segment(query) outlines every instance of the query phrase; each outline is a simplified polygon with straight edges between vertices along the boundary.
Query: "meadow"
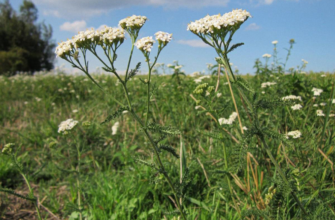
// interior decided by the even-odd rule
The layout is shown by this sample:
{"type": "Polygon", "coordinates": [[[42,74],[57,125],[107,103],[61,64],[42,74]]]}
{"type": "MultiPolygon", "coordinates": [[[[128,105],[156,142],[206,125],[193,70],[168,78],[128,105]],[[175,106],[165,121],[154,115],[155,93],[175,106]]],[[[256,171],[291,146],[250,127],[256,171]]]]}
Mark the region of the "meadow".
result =
{"type": "Polygon", "coordinates": [[[159,54],[172,38],[172,34],[159,31],[155,34],[158,45],[157,55],[150,61],[150,52],[155,42],[152,37],[137,39],[140,29],[147,20],[145,16],[132,16],[121,20],[118,28],[106,27],[102,30],[89,30],[81,32],[70,40],[60,43],[56,50],[57,55],[82,71],[83,75],[69,75],[60,71],[37,74],[33,76],[19,75],[0,78],[0,118],[1,126],[0,183],[0,214],[3,219],[67,219],[72,220],[95,219],[142,219],[177,220],[212,219],[335,219],[334,128],[335,109],[334,73],[305,73],[308,62],[303,59],[297,68],[287,69],[286,65],[295,41],[291,39],[286,59],[277,57],[276,41],[272,42],[274,46],[273,55],[263,54],[264,61],[256,59],[254,75],[240,75],[232,70],[228,54],[244,43],[230,44],[235,33],[251,15],[239,9],[223,15],[207,16],[188,25],[188,29],[217,51],[216,65],[208,65],[208,74],[195,73],[186,75],[177,61],[172,64],[157,64],[159,54]],[[128,64],[123,76],[116,69],[117,50],[125,39],[125,31],[129,34],[132,43],[128,64]],[[87,52],[91,53],[102,62],[102,68],[107,74],[92,74],[88,69],[87,52]],[[143,75],[139,74],[141,63],[131,63],[134,46],[143,53],[149,72],[143,75]],[[173,73],[166,75],[161,73],[168,67],[173,73]]]}
{"type": "MultiPolygon", "coordinates": [[[[209,112],[216,118],[222,117],[227,118],[234,110],[228,86],[222,75],[217,93],[209,97],[212,104],[210,111],[199,108],[191,96],[198,83],[193,80],[201,77],[181,76],[179,82],[170,76],[155,75],[153,81],[157,87],[157,91],[151,100],[153,104],[152,113],[153,121],[163,126],[171,126],[180,130],[180,135],[167,136],[166,142],[179,156],[182,148],[185,154],[183,162],[167,151],[160,151],[164,158],[164,163],[177,188],[180,182],[180,167],[182,163],[186,165],[186,175],[183,204],[187,207],[188,219],[240,219],[242,214],[251,219],[257,219],[258,212],[268,212],[279,216],[279,219],[301,219],[299,208],[288,194],[293,189],[313,218],[318,220],[322,214],[327,219],[335,218],[331,211],[334,206],[334,172],[333,168],[334,154],[333,144],[334,138],[334,117],[317,116],[317,110],[321,109],[324,113],[334,114],[332,94],[334,75],[321,73],[301,74],[271,74],[267,72],[251,76],[245,76],[254,89],[262,98],[272,100],[294,94],[302,97],[302,109],[294,110],[289,106],[281,106],[270,110],[264,109],[259,112],[262,123],[269,131],[284,134],[293,130],[300,130],[301,137],[284,142],[271,137],[267,138],[267,143],[278,163],[285,171],[291,183],[291,189],[282,184],[275,167],[260,147],[257,138],[251,141],[241,158],[235,157],[237,145],[233,138],[242,139],[237,120],[230,125],[220,125],[207,113],[209,112]],[[270,190],[280,186],[271,201],[278,200],[272,203],[268,201],[270,190]],[[312,90],[314,86],[323,90],[320,96],[314,96],[312,90]],[[277,83],[262,89],[262,83],[271,81],[277,83]],[[243,159],[237,173],[233,168],[243,159]]],[[[104,124],[100,124],[119,107],[100,92],[102,91],[84,76],[73,76],[60,73],[55,75],[51,73],[38,76],[18,76],[9,78],[1,77],[1,144],[3,148],[6,143],[15,143],[17,158],[32,182],[35,195],[38,199],[42,216],[47,219],[77,219],[78,213],[75,173],[65,170],[76,167],[77,163],[75,144],[82,148],[81,192],[84,214],[89,219],[172,219],[176,208],[167,184],[153,167],[147,166],[144,162],[151,164],[153,159],[153,153],[142,133],[138,123],[132,123],[127,112],[104,124]],[[57,133],[59,122],[72,118],[80,122],[71,134],[64,136],[57,133]],[[112,135],[112,126],[119,121],[119,127],[116,134],[112,135]],[[89,126],[84,126],[82,122],[90,122],[89,126]]],[[[3,192],[1,196],[2,216],[8,219],[34,219],[33,206],[29,200],[19,199],[3,192]]],[[[27,189],[20,174],[8,156],[1,155],[0,173],[1,187],[14,190],[19,194],[28,195],[27,189]]],[[[141,98],[145,93],[138,76],[131,81],[130,95],[137,103],[136,108],[137,112],[145,112],[146,106],[141,98]]],[[[105,75],[95,75],[96,80],[115,97],[122,96],[121,86],[116,83],[116,77],[105,75]]],[[[243,125],[250,128],[248,113],[243,107],[241,100],[237,97],[236,101],[240,111],[243,125]]],[[[211,85],[217,85],[217,75],[201,80],[211,85]]]]}

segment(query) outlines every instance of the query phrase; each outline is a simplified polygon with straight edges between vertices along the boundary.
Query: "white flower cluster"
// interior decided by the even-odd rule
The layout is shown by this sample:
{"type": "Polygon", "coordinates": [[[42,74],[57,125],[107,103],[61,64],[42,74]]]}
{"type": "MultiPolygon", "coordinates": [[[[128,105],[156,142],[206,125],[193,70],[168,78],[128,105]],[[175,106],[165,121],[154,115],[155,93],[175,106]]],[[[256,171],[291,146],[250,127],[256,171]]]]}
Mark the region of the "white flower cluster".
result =
{"type": "Polygon", "coordinates": [[[72,119],[68,119],[65,121],[61,122],[59,126],[58,133],[63,133],[67,131],[71,130],[77,125],[78,121],[72,119]]]}
{"type": "Polygon", "coordinates": [[[187,28],[187,29],[196,34],[203,34],[214,33],[214,31],[219,30],[223,30],[233,28],[237,25],[237,27],[245,21],[249,17],[251,17],[250,13],[245,10],[239,9],[237,9],[225,14],[221,16],[220,14],[211,16],[207,15],[207,16],[203,18],[190,23],[187,28]]]}
{"type": "Polygon", "coordinates": [[[166,32],[158,31],[160,32],[155,33],[156,39],[159,43],[167,44],[168,43],[172,40],[172,34],[170,34],[166,32]]]}
{"type": "Polygon", "coordinates": [[[143,26],[147,19],[145,16],[139,16],[133,15],[131,16],[126,18],[119,21],[119,25],[124,29],[130,28],[131,29],[139,29],[143,26]]]}
{"type": "Polygon", "coordinates": [[[225,124],[229,124],[231,125],[235,120],[238,115],[236,112],[233,112],[229,117],[228,119],[222,118],[218,119],[220,125],[225,124]]]}
{"type": "Polygon", "coordinates": [[[301,96],[289,95],[290,96],[286,96],[282,98],[283,101],[288,100],[297,100],[302,101],[302,100],[301,96]]]}
{"type": "Polygon", "coordinates": [[[297,104],[290,107],[294,110],[300,110],[303,106],[299,104],[297,104]]]}
{"type": "Polygon", "coordinates": [[[197,78],[199,79],[195,79],[194,82],[198,83],[202,82],[202,80],[206,78],[210,78],[210,76],[206,75],[208,76],[204,76],[197,78]]]}
{"type": "Polygon", "coordinates": [[[83,48],[87,48],[93,42],[96,44],[101,45],[105,44],[105,45],[109,46],[113,44],[114,43],[123,43],[125,37],[124,30],[119,28],[114,28],[105,26],[102,30],[96,30],[92,28],[92,29],[80,32],[71,39],[68,40],[64,42],[58,43],[60,44],[56,47],[56,51],[57,56],[62,57],[66,55],[70,55],[73,50],[74,49],[83,48]]]}
{"type": "Polygon", "coordinates": [[[314,92],[314,96],[320,96],[320,94],[324,91],[322,89],[314,88],[313,87],[312,92],[314,92]]]}
{"type": "Polygon", "coordinates": [[[335,104],[335,99],[333,99],[332,102],[332,104],[335,104]]]}
{"type": "Polygon", "coordinates": [[[286,137],[288,140],[289,136],[291,136],[295,139],[301,137],[301,132],[298,130],[294,130],[296,131],[291,131],[287,133],[286,137]]]}
{"type": "Polygon", "coordinates": [[[273,41],[272,40],[272,44],[276,45],[278,42],[277,40],[273,41]]]}
{"type": "Polygon", "coordinates": [[[117,133],[117,131],[119,126],[119,122],[116,122],[112,127],[112,135],[116,135],[117,133]]]}
{"type": "Polygon", "coordinates": [[[324,111],[320,109],[316,111],[317,116],[324,116],[326,115],[322,112],[324,111]]]}
{"type": "Polygon", "coordinates": [[[135,45],[138,49],[144,52],[151,52],[151,48],[152,48],[154,42],[156,42],[151,38],[153,37],[145,37],[141,39],[136,42],[135,45]]]}
{"type": "Polygon", "coordinates": [[[266,58],[271,58],[271,55],[269,54],[265,54],[261,57],[266,58]]]}
{"type": "Polygon", "coordinates": [[[261,84],[261,88],[264,88],[277,84],[276,82],[266,82],[261,84]]]}
{"type": "Polygon", "coordinates": [[[302,62],[305,64],[308,64],[308,61],[307,61],[303,59],[302,58],[302,62]]]}

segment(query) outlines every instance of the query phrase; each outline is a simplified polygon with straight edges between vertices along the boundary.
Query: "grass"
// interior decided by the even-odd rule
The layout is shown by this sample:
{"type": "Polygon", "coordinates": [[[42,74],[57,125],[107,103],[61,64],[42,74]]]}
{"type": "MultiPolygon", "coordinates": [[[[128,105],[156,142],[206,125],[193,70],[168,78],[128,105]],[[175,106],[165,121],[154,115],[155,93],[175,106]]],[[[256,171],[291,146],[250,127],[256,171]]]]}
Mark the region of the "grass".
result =
{"type": "MultiPolygon", "coordinates": [[[[264,141],[286,176],[288,184],[282,179],[259,139],[251,137],[246,148],[240,147],[232,137],[241,142],[247,138],[241,133],[237,120],[231,125],[219,125],[215,120],[228,117],[235,110],[225,76],[221,76],[218,92],[223,94],[219,98],[214,92],[207,97],[196,96],[193,92],[197,85],[191,76],[179,76],[179,82],[169,76],[154,75],[152,81],[158,89],[152,98],[151,121],[163,126],[173,126],[181,131],[182,139],[178,136],[169,136],[161,144],[170,146],[181,156],[181,145],[185,148],[182,162],[167,151],[160,150],[164,165],[178,193],[184,195],[182,202],[189,219],[305,219],[292,195],[293,191],[312,219],[332,219],[335,202],[334,191],[334,117],[327,117],[335,113],[332,94],[334,75],[327,73],[325,77],[320,77],[325,73],[295,74],[283,74],[263,71],[256,75],[244,77],[261,100],[276,100],[289,95],[302,96],[302,110],[292,110],[289,105],[258,109],[258,119],[266,134],[264,141]],[[293,130],[300,130],[303,136],[297,139],[281,140],[279,136],[293,130]],[[314,97],[312,87],[323,89],[322,95],[314,97]],[[274,81],[278,84],[261,89],[261,83],[274,81]],[[180,185],[180,164],[183,164],[183,184],[180,185]],[[316,109],[322,109],[326,116],[322,117],[316,115],[316,109]],[[207,109],[194,109],[199,104],[207,109]],[[201,102],[196,104],[191,94],[201,102]],[[277,189],[274,194],[271,188],[277,189]]],[[[179,217],[171,190],[159,172],[149,165],[153,162],[153,152],[138,123],[132,121],[128,113],[103,124],[104,120],[118,109],[117,105],[85,76],[71,76],[60,73],[56,75],[48,74],[33,77],[21,76],[0,79],[0,121],[1,125],[0,134],[2,148],[6,143],[15,143],[18,161],[34,186],[34,194],[38,199],[43,219],[79,219],[79,212],[86,219],[175,219],[179,217]],[[57,133],[59,123],[69,118],[78,120],[80,124],[69,134],[64,136],[57,133]],[[80,159],[81,167],[80,177],[75,171],[78,164],[76,149],[81,149],[80,159]],[[117,135],[112,135],[111,126],[118,121],[120,125],[117,135]],[[77,204],[78,198],[77,176],[80,181],[79,195],[82,202],[80,211],[77,204]],[[92,123],[88,128],[81,124],[86,121],[92,123]]],[[[22,178],[6,155],[0,154],[0,187],[22,192],[26,189],[22,178]]],[[[133,101],[135,110],[140,114],[146,112],[145,88],[141,86],[140,75],[129,82],[130,97],[133,101]]],[[[101,84],[106,92],[118,100],[123,100],[121,86],[116,84],[116,78],[104,75],[94,75],[95,79],[101,84]]],[[[242,123],[250,131],[252,126],[250,114],[239,96],[235,95],[242,123]]],[[[13,206],[10,195],[2,192],[0,204],[3,218],[14,218],[10,210],[13,206]]],[[[21,218],[32,219],[37,217],[32,205],[30,213],[25,209],[17,210],[21,218]]],[[[202,81],[216,87],[216,75],[202,81]]],[[[20,199],[20,203],[25,204],[30,202],[20,199]]],[[[238,90],[234,88],[234,94],[238,94],[238,90]]]]}

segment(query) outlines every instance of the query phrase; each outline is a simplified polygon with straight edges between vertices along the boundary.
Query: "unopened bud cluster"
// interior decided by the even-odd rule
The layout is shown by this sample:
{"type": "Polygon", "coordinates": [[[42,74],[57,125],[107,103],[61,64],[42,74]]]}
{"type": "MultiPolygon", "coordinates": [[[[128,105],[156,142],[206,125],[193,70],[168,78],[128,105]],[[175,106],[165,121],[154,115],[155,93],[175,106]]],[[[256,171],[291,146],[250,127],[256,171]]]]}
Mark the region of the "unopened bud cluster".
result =
{"type": "Polygon", "coordinates": [[[7,144],[6,144],[2,150],[2,153],[8,155],[10,155],[12,152],[13,146],[15,146],[15,144],[13,143],[9,143],[7,144]]]}
{"type": "Polygon", "coordinates": [[[189,30],[195,34],[205,34],[219,32],[229,31],[238,29],[241,24],[249,18],[247,17],[251,17],[250,13],[245,10],[239,9],[237,9],[225,14],[221,16],[220,14],[211,16],[207,15],[207,16],[201,19],[195,21],[188,24],[187,30],[189,30]]]}
{"type": "Polygon", "coordinates": [[[208,83],[205,83],[198,85],[193,92],[194,94],[198,94],[203,96],[213,91],[214,89],[214,87],[213,86],[209,86],[208,83]]]}

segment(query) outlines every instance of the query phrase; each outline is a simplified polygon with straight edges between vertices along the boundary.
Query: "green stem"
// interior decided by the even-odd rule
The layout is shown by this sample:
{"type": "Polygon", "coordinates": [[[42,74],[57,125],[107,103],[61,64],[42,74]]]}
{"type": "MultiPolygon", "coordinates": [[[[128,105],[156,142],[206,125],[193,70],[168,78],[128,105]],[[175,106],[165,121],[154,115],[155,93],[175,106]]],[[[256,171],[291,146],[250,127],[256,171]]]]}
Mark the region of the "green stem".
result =
{"type": "MultiPolygon", "coordinates": [[[[228,184],[230,192],[231,197],[238,212],[240,217],[241,217],[240,209],[238,207],[233,196],[233,193],[231,183],[229,178],[227,174],[226,177],[228,184]]],[[[223,142],[223,149],[224,157],[225,165],[225,169],[228,170],[228,164],[226,150],[225,144],[223,142]]]]}
{"type": "Polygon", "coordinates": [[[186,220],[186,217],[184,213],[180,204],[179,199],[176,192],[174,187],[170,178],[165,170],[164,166],[159,155],[158,150],[157,152],[157,147],[154,141],[148,132],[147,128],[145,127],[143,122],[141,120],[136,114],[135,112],[131,111],[130,112],[134,118],[141,126],[142,127],[145,134],[149,140],[152,146],[160,167],[160,171],[165,177],[170,187],[171,188],[175,198],[175,201],[183,219],[186,220]]]}
{"type": "MultiPolygon", "coordinates": [[[[15,156],[13,156],[14,163],[15,163],[18,168],[21,175],[24,179],[28,187],[30,195],[31,198],[35,198],[34,194],[29,181],[28,180],[26,176],[23,172],[20,165],[18,163],[18,161],[17,161],[15,156]]],[[[38,206],[38,201],[36,198],[36,202],[35,200],[34,204],[38,217],[39,220],[42,220],[38,206]]]]}
{"type": "Polygon", "coordinates": [[[80,159],[81,157],[80,148],[77,143],[78,162],[77,169],[77,185],[78,189],[77,194],[78,200],[77,200],[79,211],[80,209],[79,218],[80,216],[80,220],[82,220],[82,217],[81,202],[80,185],[80,165],[81,161],[80,159]]]}

